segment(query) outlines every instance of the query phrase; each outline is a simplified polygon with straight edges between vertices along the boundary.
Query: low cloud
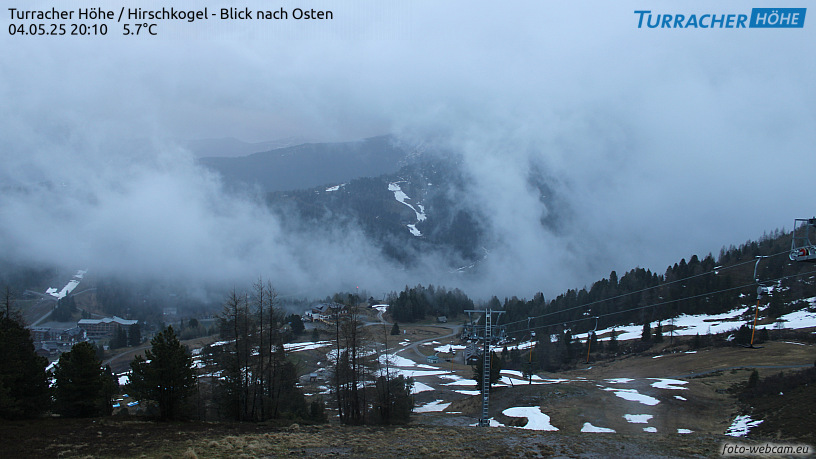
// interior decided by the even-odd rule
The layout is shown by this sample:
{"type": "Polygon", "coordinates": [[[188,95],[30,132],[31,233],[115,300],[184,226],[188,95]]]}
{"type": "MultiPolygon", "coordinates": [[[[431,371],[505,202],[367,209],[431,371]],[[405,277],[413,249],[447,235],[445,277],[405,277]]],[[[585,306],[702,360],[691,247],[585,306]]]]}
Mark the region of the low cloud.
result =
{"type": "MultiPolygon", "coordinates": [[[[639,4],[598,2],[591,7],[522,2],[511,8],[488,2],[412,2],[384,8],[379,1],[334,6],[336,19],[329,23],[244,24],[240,27],[167,24],[153,41],[108,37],[80,41],[65,39],[17,41],[0,69],[0,142],[1,156],[0,237],[4,257],[139,277],[160,276],[190,282],[249,282],[261,275],[290,290],[322,294],[359,287],[383,292],[419,282],[458,286],[477,296],[554,294],[639,265],[660,272],[681,257],[706,253],[792,223],[793,218],[811,216],[812,146],[816,144],[816,93],[812,84],[814,49],[797,45],[813,38],[813,27],[792,31],[637,29],[633,12],[639,4]],[[163,139],[233,137],[252,142],[292,136],[318,141],[349,140],[388,132],[461,156],[468,184],[466,205],[483,215],[491,251],[474,278],[448,274],[438,253],[424,254],[417,268],[407,270],[388,262],[358,228],[304,228],[295,234],[283,230],[257,193],[226,194],[217,177],[197,166],[188,151],[163,139]],[[542,197],[530,175],[543,176],[553,195],[542,197]],[[540,224],[549,217],[557,219],[557,227],[540,224]]],[[[679,9],[711,11],[711,2],[689,2],[679,9]]],[[[738,1],[717,4],[722,11],[745,7],[738,1]]]]}

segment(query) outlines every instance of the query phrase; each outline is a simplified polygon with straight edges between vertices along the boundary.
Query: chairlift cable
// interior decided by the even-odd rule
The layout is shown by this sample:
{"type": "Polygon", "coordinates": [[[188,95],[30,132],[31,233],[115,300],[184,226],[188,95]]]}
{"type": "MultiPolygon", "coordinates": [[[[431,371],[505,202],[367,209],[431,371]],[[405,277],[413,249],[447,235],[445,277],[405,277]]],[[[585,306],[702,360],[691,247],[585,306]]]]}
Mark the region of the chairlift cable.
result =
{"type": "MultiPolygon", "coordinates": [[[[753,259],[725,267],[717,267],[717,269],[679,279],[654,286],[631,292],[625,293],[615,296],[598,300],[592,302],[553,312],[543,314],[533,318],[541,318],[550,315],[569,311],[617,299],[674,284],[710,274],[718,274],[723,271],[731,269],[751,263],[756,263],[753,259]]],[[[789,251],[785,251],[770,255],[764,257],[770,258],[789,253],[789,251]]],[[[523,320],[519,320],[503,324],[507,326],[523,322],[523,320]]]]}
{"type": "MultiPolygon", "coordinates": [[[[598,315],[598,317],[605,317],[649,308],[671,303],[693,299],[723,293],[730,291],[742,289],[756,285],[752,283],[725,289],[703,293],[697,295],[650,304],[624,310],[611,312],[598,315]]],[[[816,270],[779,277],[765,282],[773,283],[786,279],[804,276],[810,274],[816,274],[816,270]]],[[[530,330],[544,329],[562,322],[558,321],[532,328],[530,330]]],[[[580,322],[586,320],[586,318],[581,318],[563,322],[565,325],[580,322]]],[[[551,313],[546,315],[552,315],[557,313],[551,313]]],[[[519,333],[517,331],[511,333],[519,333]]]]}

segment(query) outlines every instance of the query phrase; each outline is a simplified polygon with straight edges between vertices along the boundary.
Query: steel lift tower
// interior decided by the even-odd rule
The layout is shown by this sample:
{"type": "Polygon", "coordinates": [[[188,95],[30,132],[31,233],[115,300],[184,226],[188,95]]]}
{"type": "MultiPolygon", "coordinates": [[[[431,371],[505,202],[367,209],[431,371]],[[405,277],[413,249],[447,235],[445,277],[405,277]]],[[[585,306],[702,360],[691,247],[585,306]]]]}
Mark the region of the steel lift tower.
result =
{"type": "Polygon", "coordinates": [[[483,353],[482,357],[483,361],[482,388],[482,415],[479,421],[479,427],[489,427],[489,398],[491,365],[491,356],[490,347],[494,338],[493,329],[493,317],[495,314],[497,322],[499,316],[506,311],[495,311],[488,309],[486,310],[465,310],[468,315],[475,314],[484,314],[484,333],[476,338],[482,340],[483,344],[483,353]]]}

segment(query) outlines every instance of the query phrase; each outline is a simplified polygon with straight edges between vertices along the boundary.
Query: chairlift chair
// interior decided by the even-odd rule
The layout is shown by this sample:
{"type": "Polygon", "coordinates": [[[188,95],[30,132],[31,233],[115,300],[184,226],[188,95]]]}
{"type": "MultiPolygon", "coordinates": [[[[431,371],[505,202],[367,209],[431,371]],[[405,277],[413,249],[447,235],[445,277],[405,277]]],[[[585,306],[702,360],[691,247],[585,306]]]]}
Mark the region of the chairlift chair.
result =
{"type": "Polygon", "coordinates": [[[808,219],[795,219],[794,227],[792,233],[792,238],[791,249],[789,257],[792,261],[803,262],[816,262],[816,218],[808,219]]]}

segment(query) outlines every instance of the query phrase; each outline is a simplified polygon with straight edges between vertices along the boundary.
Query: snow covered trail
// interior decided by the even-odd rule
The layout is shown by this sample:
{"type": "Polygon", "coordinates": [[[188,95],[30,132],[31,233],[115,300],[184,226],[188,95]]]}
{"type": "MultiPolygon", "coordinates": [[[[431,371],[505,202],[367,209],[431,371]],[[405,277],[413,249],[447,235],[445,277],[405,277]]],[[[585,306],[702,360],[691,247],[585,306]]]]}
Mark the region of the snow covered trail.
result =
{"type": "Polygon", "coordinates": [[[418,237],[423,235],[420,230],[416,228],[416,224],[425,220],[426,220],[426,216],[424,208],[421,204],[417,204],[418,209],[406,201],[412,199],[403,192],[397,182],[393,182],[388,184],[388,190],[393,192],[396,200],[412,209],[416,215],[417,223],[406,225],[411,233],[412,234],[418,237]]]}
{"type": "Polygon", "coordinates": [[[73,291],[80,283],[84,276],[87,272],[87,270],[79,270],[67,284],[58,292],[56,288],[48,288],[45,293],[59,300],[65,297],[73,291]]]}

